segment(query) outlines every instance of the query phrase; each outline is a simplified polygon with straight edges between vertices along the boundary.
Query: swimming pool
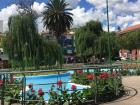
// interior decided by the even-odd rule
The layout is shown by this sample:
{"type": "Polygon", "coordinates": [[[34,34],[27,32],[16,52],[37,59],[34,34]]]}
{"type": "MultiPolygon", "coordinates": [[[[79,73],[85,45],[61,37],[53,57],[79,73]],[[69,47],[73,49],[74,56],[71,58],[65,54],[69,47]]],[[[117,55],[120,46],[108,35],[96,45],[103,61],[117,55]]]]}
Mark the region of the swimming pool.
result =
{"type": "MultiPolygon", "coordinates": [[[[71,86],[74,84],[69,82],[71,79],[71,75],[68,71],[67,73],[59,74],[55,74],[44,76],[27,76],[26,79],[26,86],[28,86],[31,82],[33,85],[33,89],[37,91],[39,90],[37,89],[43,88],[41,89],[45,92],[44,97],[45,101],[48,101],[49,97],[48,93],[46,93],[50,91],[48,90],[50,90],[53,83],[57,83],[58,80],[62,80],[63,82],[63,86],[62,84],[63,88],[65,84],[66,88],[66,89],[71,90],[71,86]],[[38,84],[40,85],[37,85],[38,84]]],[[[78,89],[88,88],[87,86],[77,85],[76,84],[77,88],[78,89]]],[[[55,88],[57,88],[57,84],[53,84],[55,85],[55,88]]]]}
{"type": "MultiPolygon", "coordinates": [[[[34,90],[38,91],[40,88],[45,92],[44,99],[47,101],[49,98],[49,96],[47,92],[49,92],[49,91],[51,88],[52,84],[55,84],[55,88],[56,88],[57,88],[57,84],[56,84],[58,80],[62,80],[63,84],[64,83],[62,86],[66,85],[64,86],[66,86],[66,89],[71,90],[71,85],[72,87],[73,83],[69,83],[70,79],[71,81],[71,75],[75,72],[73,71],[68,71],[68,72],[61,74],[54,74],[48,75],[32,76],[26,76],[26,86],[30,85],[28,84],[33,84],[33,86],[34,90]]],[[[77,89],[89,88],[91,88],[87,86],[74,84],[75,85],[77,86],[77,89]]],[[[100,70],[105,72],[109,70],[110,69],[102,69],[100,70]]],[[[95,70],[93,69],[89,69],[89,72],[95,72],[95,70]]],[[[87,72],[87,70],[84,70],[84,72],[87,72]]],[[[56,90],[58,89],[56,89],[54,89],[56,90]]]]}

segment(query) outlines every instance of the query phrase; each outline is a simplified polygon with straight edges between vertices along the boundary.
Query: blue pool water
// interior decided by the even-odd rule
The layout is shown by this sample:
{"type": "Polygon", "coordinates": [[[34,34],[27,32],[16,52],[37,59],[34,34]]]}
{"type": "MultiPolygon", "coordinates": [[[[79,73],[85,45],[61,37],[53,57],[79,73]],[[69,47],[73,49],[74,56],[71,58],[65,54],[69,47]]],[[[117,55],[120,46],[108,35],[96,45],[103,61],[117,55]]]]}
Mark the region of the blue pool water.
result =
{"type": "MultiPolygon", "coordinates": [[[[58,80],[63,80],[61,81],[66,82],[70,81],[71,77],[70,78],[70,73],[67,73],[63,74],[58,74],[60,75],[56,74],[45,76],[27,76],[26,79],[26,85],[29,85],[31,82],[33,85],[33,89],[37,91],[38,91],[38,89],[42,88],[42,89],[44,92],[49,92],[50,89],[52,85],[52,83],[57,83],[58,80]],[[38,84],[46,84],[44,85],[36,85],[38,84]]],[[[46,100],[50,99],[49,98],[49,95],[46,93],[45,93],[44,98],[46,100]]],[[[72,87],[68,84],[66,84],[66,88],[70,89],[72,87]]],[[[56,89],[57,88],[57,84],[55,84],[56,89]]]]}
{"type": "MultiPolygon", "coordinates": [[[[61,74],[55,74],[44,76],[26,76],[26,86],[27,86],[32,83],[33,85],[33,89],[37,91],[41,88],[45,93],[44,98],[46,101],[50,98],[49,97],[48,93],[45,92],[49,92],[50,88],[51,90],[52,83],[57,83],[58,80],[62,80],[63,82],[64,84],[63,84],[63,88],[65,85],[66,89],[72,90],[71,89],[71,84],[69,83],[64,83],[64,82],[69,82],[71,79],[71,74],[75,73],[73,72],[75,71],[68,71],[67,73],[61,74]],[[36,85],[39,84],[41,85],[36,85]]],[[[82,89],[86,87],[80,86],[78,84],[77,89],[82,89]]],[[[92,72],[96,71],[93,69],[88,70],[91,72],[92,72]]],[[[101,71],[108,71],[108,69],[104,69],[101,71]]],[[[55,84],[55,88],[57,88],[57,84],[55,84]]],[[[84,70],[85,73],[87,70],[84,70]]],[[[21,78],[20,76],[19,78],[21,78]]]]}
{"type": "MultiPolygon", "coordinates": [[[[57,83],[58,80],[62,80],[63,82],[62,88],[64,88],[64,87],[69,90],[71,90],[71,88],[72,84],[70,83],[68,83],[71,79],[71,73],[67,72],[68,73],[60,74],[56,74],[45,76],[27,76],[26,79],[26,86],[27,86],[32,83],[33,85],[33,89],[37,91],[41,88],[45,93],[44,97],[45,101],[48,101],[49,97],[49,94],[45,92],[49,92],[50,88],[51,90],[52,83],[57,83]],[[41,85],[42,84],[46,84],[45,85],[41,85]],[[40,84],[40,85],[36,85],[39,84],[40,84]],[[66,81],[67,83],[65,83],[66,81]]],[[[80,89],[87,88],[87,87],[81,85],[77,85],[77,87],[75,88],[82,90],[80,89]]],[[[57,84],[55,84],[55,87],[54,89],[56,92],[57,88],[57,84]]],[[[70,94],[72,91],[69,91],[70,94]]]]}

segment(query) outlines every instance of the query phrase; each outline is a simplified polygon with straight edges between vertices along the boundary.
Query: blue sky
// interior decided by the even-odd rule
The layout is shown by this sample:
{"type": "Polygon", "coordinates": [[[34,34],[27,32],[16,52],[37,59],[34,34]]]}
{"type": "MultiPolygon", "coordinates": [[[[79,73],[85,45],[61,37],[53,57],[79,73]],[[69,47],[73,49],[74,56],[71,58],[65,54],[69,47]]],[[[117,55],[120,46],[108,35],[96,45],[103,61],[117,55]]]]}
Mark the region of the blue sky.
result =
{"type": "MultiPolygon", "coordinates": [[[[139,11],[140,11],[139,5],[140,7],[140,0],[108,0],[109,4],[109,11],[110,23],[110,27],[111,31],[115,31],[119,25],[122,29],[123,29],[131,25],[140,24],[140,12],[136,12],[139,11]]],[[[75,15],[73,15],[74,22],[73,27],[75,27],[83,25],[87,22],[91,20],[97,20],[101,21],[105,30],[106,30],[107,26],[106,25],[106,3],[105,1],[107,0],[66,0],[70,5],[73,9],[71,12],[75,15]]],[[[0,0],[0,20],[3,20],[4,27],[4,31],[7,30],[7,24],[8,18],[10,15],[17,14],[17,7],[15,4],[14,6],[15,2],[20,1],[18,0],[0,0]]],[[[44,9],[45,3],[49,2],[47,1],[49,0],[35,0],[35,2],[32,7],[35,10],[39,13],[41,13],[44,9]]],[[[38,22],[38,26],[40,31],[44,30],[43,29],[42,24],[41,17],[40,17],[37,22],[38,22]]],[[[29,0],[23,0],[24,2],[29,0]]]]}
{"type": "MultiPolygon", "coordinates": [[[[16,2],[18,2],[18,0],[0,0],[0,9],[4,8],[11,5],[12,4],[16,2]]],[[[92,5],[84,0],[82,0],[77,4],[81,6],[82,7],[86,7],[84,8],[89,9],[94,5],[92,5]]],[[[47,0],[35,0],[36,2],[43,3],[41,2],[47,3],[49,1],[47,0]]]]}
{"type": "MultiPolygon", "coordinates": [[[[19,0],[0,0],[0,9],[4,8],[11,5],[12,4],[18,1],[19,0]]],[[[91,3],[86,2],[86,0],[81,0],[78,4],[82,7],[86,7],[84,8],[89,9],[94,5],[89,4],[91,3]]],[[[41,2],[47,3],[49,1],[47,0],[35,0],[36,2],[43,3],[41,2]]],[[[127,0],[130,2],[136,2],[138,0],[127,0]]],[[[23,0],[23,1],[24,1],[25,0],[23,0]]]]}

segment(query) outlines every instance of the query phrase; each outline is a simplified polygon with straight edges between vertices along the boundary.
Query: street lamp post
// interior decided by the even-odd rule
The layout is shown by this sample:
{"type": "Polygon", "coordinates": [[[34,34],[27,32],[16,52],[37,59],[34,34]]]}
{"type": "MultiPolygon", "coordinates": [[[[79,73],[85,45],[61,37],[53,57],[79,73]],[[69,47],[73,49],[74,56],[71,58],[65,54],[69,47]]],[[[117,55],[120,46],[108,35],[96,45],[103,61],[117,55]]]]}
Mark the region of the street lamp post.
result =
{"type": "Polygon", "coordinates": [[[109,8],[108,4],[108,0],[106,0],[106,4],[107,14],[107,23],[108,35],[108,50],[109,56],[108,54],[109,64],[111,64],[111,55],[110,42],[110,34],[109,21],[109,15],[108,6],[109,8]]]}

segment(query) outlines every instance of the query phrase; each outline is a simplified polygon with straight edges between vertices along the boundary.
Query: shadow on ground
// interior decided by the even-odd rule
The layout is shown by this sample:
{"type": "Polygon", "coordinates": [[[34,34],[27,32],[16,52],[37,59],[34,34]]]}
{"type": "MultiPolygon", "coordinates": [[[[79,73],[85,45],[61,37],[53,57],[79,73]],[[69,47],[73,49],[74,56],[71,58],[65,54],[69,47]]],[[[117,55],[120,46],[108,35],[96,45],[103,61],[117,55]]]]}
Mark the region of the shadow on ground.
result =
{"type": "Polygon", "coordinates": [[[127,100],[131,98],[132,98],[138,94],[138,93],[137,89],[136,89],[132,87],[125,86],[125,94],[120,98],[116,100],[109,102],[104,103],[106,104],[109,103],[107,104],[112,103],[119,102],[127,100]]]}

